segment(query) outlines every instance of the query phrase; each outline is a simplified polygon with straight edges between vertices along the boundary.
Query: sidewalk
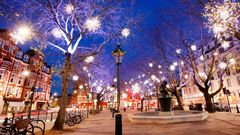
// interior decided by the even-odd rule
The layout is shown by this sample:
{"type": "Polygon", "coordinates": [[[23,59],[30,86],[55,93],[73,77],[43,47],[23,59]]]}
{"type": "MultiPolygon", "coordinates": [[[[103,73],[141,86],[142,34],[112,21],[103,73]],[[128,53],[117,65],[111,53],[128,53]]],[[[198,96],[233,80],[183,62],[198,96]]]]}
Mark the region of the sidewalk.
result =
{"type": "MultiPolygon", "coordinates": [[[[127,118],[127,114],[137,112],[128,110],[127,112],[122,112],[123,116],[123,135],[200,135],[204,134],[211,135],[240,135],[240,115],[237,115],[229,113],[220,113],[210,114],[208,119],[206,121],[198,122],[187,123],[165,124],[134,124],[130,122],[127,118]]],[[[100,113],[92,116],[84,121],[78,125],[72,127],[66,126],[63,133],[63,131],[46,131],[46,135],[54,135],[58,134],[71,135],[115,135],[115,119],[112,118],[110,111],[103,111],[100,113]]],[[[49,122],[47,127],[49,130],[52,126],[51,127],[49,122]]]]}

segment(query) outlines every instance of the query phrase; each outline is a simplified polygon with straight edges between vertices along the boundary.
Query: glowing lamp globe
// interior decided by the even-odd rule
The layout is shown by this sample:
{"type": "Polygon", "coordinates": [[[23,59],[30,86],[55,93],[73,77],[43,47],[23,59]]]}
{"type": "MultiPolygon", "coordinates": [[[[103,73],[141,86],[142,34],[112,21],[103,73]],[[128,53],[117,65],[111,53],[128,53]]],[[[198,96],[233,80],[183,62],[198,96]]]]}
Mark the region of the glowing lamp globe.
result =
{"type": "Polygon", "coordinates": [[[121,64],[122,62],[122,60],[125,55],[125,51],[124,50],[120,48],[120,44],[118,42],[117,47],[112,53],[112,55],[113,55],[115,59],[117,64],[121,64]]]}

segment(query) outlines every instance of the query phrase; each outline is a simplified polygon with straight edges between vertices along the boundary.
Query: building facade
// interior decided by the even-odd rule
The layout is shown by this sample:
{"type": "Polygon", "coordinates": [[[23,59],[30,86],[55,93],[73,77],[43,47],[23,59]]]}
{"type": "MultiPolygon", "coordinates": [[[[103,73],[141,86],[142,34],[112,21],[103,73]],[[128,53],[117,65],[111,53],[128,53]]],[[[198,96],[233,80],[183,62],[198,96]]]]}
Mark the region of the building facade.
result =
{"type": "Polygon", "coordinates": [[[23,112],[27,109],[30,102],[29,97],[31,93],[32,87],[36,86],[35,87],[34,102],[32,109],[39,109],[43,107],[47,102],[49,100],[52,82],[51,67],[44,62],[42,53],[38,51],[33,50],[29,50],[25,52],[21,51],[21,49],[17,46],[15,42],[11,37],[9,30],[0,30],[0,113],[5,113],[10,110],[19,112],[23,112]],[[37,77],[37,65],[41,66],[37,77]]]}
{"type": "MultiPolygon", "coordinates": [[[[223,87],[227,87],[225,88],[230,91],[229,99],[231,106],[235,106],[240,104],[240,44],[239,40],[232,38],[232,40],[227,42],[229,42],[229,46],[225,47],[218,42],[213,42],[215,41],[210,42],[205,48],[206,52],[204,56],[204,60],[206,63],[210,63],[212,61],[212,57],[211,57],[213,53],[216,53],[218,59],[216,60],[214,69],[217,69],[213,76],[211,80],[210,93],[216,91],[219,87],[220,76],[221,74],[219,66],[220,62],[224,62],[227,63],[232,57],[236,60],[235,64],[228,65],[224,74],[223,75],[223,87]],[[216,49],[216,52],[213,51],[213,48],[216,49]]],[[[181,79],[182,83],[186,82],[188,80],[186,87],[184,87],[182,92],[185,105],[200,104],[205,104],[205,100],[203,96],[203,93],[199,91],[198,87],[196,86],[192,77],[188,78],[184,78],[184,74],[188,71],[182,70],[181,69],[181,74],[183,74],[182,78],[181,79]]],[[[219,103],[223,105],[227,105],[228,104],[227,99],[227,95],[223,93],[223,89],[212,99],[214,103],[219,103]]],[[[204,62],[198,62],[199,65],[204,62]]]]}

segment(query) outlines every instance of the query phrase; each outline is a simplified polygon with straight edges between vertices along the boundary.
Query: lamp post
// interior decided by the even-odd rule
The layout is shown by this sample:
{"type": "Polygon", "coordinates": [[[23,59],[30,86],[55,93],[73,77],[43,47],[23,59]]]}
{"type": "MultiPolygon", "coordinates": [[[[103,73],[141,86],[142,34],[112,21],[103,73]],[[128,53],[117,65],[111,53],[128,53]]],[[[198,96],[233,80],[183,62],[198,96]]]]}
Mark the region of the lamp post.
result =
{"type": "Polygon", "coordinates": [[[118,42],[117,47],[112,53],[112,54],[114,57],[116,61],[117,71],[117,111],[120,112],[120,108],[119,110],[120,106],[120,68],[122,61],[123,58],[125,54],[125,51],[124,50],[120,48],[120,44],[118,42]]]}
{"type": "Polygon", "coordinates": [[[29,100],[30,98],[30,106],[28,112],[28,116],[26,117],[30,118],[31,117],[31,113],[32,107],[34,96],[35,91],[37,82],[38,80],[38,76],[40,72],[41,67],[40,62],[36,65],[36,69],[35,67],[37,73],[36,76],[36,78],[33,86],[31,90],[31,94],[29,100]]]}

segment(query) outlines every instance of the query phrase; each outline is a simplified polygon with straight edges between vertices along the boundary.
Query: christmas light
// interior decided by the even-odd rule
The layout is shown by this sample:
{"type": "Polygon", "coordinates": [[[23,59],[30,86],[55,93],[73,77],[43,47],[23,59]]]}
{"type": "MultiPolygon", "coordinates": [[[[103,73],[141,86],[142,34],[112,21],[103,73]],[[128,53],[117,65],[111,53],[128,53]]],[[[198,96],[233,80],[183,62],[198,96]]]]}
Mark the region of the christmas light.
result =
{"type": "Polygon", "coordinates": [[[124,28],[121,33],[122,36],[126,38],[127,37],[129,36],[130,32],[131,31],[127,28],[124,28]]]}
{"type": "Polygon", "coordinates": [[[85,25],[86,25],[86,28],[90,31],[96,32],[94,31],[96,31],[100,28],[101,24],[98,18],[99,17],[94,17],[92,18],[88,18],[85,25]]]}
{"type": "Polygon", "coordinates": [[[67,4],[65,7],[65,12],[68,14],[72,14],[73,10],[74,10],[74,6],[71,4],[67,4]]]}

